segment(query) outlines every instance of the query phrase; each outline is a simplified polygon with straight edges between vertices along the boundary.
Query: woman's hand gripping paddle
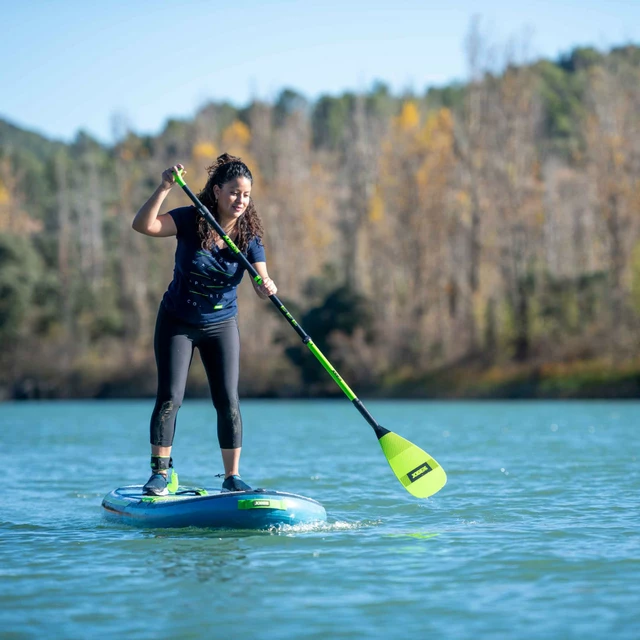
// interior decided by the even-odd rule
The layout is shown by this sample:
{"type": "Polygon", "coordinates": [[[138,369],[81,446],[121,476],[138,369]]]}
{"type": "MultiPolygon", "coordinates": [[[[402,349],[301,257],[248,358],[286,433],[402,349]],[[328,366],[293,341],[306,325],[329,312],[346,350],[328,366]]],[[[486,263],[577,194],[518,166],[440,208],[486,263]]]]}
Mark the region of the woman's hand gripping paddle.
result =
{"type": "MultiPolygon", "coordinates": [[[[417,498],[426,498],[436,493],[446,484],[446,473],[442,468],[431,456],[409,441],[379,425],[307,334],[292,316],[275,294],[268,297],[295,331],[360,413],[374,430],[384,454],[393,472],[405,489],[417,498]]],[[[262,279],[250,262],[227,235],[211,213],[199,200],[182,179],[181,172],[174,173],[175,179],[191,200],[200,214],[214,229],[236,255],[258,285],[262,284],[262,279]]]]}

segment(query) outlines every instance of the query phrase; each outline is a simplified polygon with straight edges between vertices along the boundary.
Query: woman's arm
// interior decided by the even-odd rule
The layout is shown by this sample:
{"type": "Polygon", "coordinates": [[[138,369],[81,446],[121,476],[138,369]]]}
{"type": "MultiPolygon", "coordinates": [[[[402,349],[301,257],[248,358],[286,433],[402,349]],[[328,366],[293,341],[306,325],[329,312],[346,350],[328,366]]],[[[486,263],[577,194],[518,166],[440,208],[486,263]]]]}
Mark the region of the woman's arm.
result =
{"type": "Polygon", "coordinates": [[[277,293],[277,288],[275,284],[268,275],[266,264],[265,262],[253,263],[253,266],[261,277],[263,281],[263,285],[259,285],[253,280],[251,281],[258,296],[264,299],[277,293]]]}
{"type": "Polygon", "coordinates": [[[171,215],[166,214],[158,215],[161,206],[175,182],[174,172],[184,169],[182,165],[179,164],[165,170],[162,174],[162,182],[147,201],[145,202],[137,213],[132,224],[133,229],[145,235],[157,237],[162,237],[175,236],[178,232],[174,221],[171,215]]]}

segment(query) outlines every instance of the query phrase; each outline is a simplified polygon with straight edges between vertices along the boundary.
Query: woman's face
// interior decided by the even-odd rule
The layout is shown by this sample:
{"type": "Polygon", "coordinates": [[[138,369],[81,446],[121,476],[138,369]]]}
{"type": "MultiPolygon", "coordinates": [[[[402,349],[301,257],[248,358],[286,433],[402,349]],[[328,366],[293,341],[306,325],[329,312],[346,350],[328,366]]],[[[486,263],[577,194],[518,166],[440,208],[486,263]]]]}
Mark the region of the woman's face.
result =
{"type": "Polygon", "coordinates": [[[236,219],[242,215],[250,203],[251,183],[247,177],[239,177],[231,180],[220,187],[214,184],[214,193],[217,199],[217,206],[219,214],[226,219],[236,219]]]}

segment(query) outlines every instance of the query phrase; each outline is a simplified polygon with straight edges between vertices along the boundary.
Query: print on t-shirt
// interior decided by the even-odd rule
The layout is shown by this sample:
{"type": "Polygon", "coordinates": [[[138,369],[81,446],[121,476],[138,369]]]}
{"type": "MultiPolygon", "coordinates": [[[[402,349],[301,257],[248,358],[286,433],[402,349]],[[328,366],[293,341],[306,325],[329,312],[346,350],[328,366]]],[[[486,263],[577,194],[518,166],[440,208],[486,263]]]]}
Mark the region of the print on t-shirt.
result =
{"type": "MultiPolygon", "coordinates": [[[[169,212],[177,226],[177,244],[175,258],[174,276],[163,298],[163,304],[169,313],[190,324],[201,325],[225,320],[237,314],[237,286],[241,281],[246,268],[239,262],[238,256],[227,247],[221,249],[214,245],[211,250],[203,249],[201,241],[197,233],[197,210],[193,207],[183,207],[169,212]]],[[[252,238],[245,255],[251,264],[265,261],[264,247],[260,238],[252,238]]]]}

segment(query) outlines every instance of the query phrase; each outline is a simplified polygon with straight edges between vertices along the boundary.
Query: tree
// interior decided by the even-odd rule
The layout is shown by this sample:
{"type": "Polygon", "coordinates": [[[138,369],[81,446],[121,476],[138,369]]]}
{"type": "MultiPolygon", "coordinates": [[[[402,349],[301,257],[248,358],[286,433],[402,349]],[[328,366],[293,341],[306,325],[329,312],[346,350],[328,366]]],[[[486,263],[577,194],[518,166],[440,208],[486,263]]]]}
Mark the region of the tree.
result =
{"type": "Polygon", "coordinates": [[[22,338],[28,335],[31,322],[33,318],[34,294],[38,283],[43,277],[43,267],[41,259],[27,236],[11,234],[1,234],[0,239],[0,350],[9,348],[16,339],[22,338]]]}
{"type": "Polygon", "coordinates": [[[638,86],[640,75],[637,67],[631,66],[623,59],[613,58],[609,63],[591,69],[588,88],[587,115],[584,122],[587,168],[596,192],[596,210],[603,221],[606,232],[609,256],[610,334],[615,354],[627,348],[629,337],[624,333],[629,324],[626,300],[630,291],[629,266],[633,243],[637,241],[639,226],[638,220],[640,188],[637,179],[640,168],[640,93],[638,86]]]}

